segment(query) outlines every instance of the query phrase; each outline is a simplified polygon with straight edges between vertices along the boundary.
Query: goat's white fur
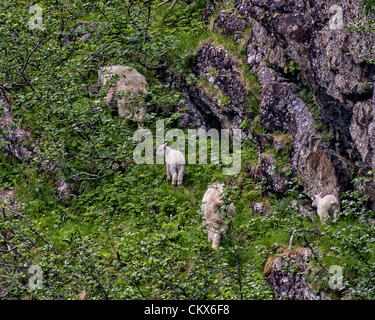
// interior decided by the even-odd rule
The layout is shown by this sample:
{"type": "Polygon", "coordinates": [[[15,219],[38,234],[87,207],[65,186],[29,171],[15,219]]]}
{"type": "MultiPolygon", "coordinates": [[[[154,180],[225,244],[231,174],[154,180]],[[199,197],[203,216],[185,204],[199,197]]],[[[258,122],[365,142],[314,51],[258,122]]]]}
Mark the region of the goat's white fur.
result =
{"type": "Polygon", "coordinates": [[[172,180],[172,185],[176,185],[181,186],[183,182],[184,173],[185,165],[185,158],[182,152],[178,150],[173,149],[167,146],[167,144],[163,144],[158,148],[157,152],[157,156],[162,156],[164,151],[165,163],[166,163],[167,181],[172,180]]]}
{"type": "Polygon", "coordinates": [[[101,86],[106,85],[107,83],[113,76],[118,75],[119,77],[115,85],[109,88],[105,97],[106,104],[110,106],[114,103],[116,104],[118,110],[119,116],[124,117],[128,120],[133,117],[141,124],[143,123],[143,119],[148,111],[143,100],[139,105],[136,105],[135,110],[131,110],[132,108],[127,104],[130,99],[138,96],[138,95],[147,93],[147,83],[146,78],[135,69],[127,66],[115,65],[99,68],[98,75],[98,85],[101,86]],[[125,92],[131,93],[117,101],[114,99],[117,95],[125,92]]]}
{"type": "Polygon", "coordinates": [[[317,207],[317,213],[320,219],[323,223],[327,221],[327,219],[331,216],[335,219],[336,219],[338,211],[340,210],[340,205],[338,199],[333,195],[328,195],[322,198],[318,195],[316,195],[312,205],[317,207]]]}
{"type": "MultiPolygon", "coordinates": [[[[218,208],[224,204],[224,202],[222,198],[224,185],[223,183],[217,183],[208,187],[208,188],[203,197],[202,202],[201,209],[203,216],[203,224],[205,228],[204,232],[208,235],[208,241],[211,242],[212,240],[212,249],[219,249],[220,240],[221,236],[226,233],[229,227],[224,220],[217,211],[218,208]]],[[[235,212],[235,208],[232,202],[227,209],[228,216],[234,216],[235,212]]]]}

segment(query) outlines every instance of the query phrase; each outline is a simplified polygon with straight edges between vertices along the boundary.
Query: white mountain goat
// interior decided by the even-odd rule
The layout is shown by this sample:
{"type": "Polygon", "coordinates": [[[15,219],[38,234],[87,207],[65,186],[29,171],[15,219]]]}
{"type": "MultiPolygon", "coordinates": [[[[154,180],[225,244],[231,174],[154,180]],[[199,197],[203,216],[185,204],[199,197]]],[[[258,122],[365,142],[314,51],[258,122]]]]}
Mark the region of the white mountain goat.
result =
{"type": "Polygon", "coordinates": [[[172,180],[172,185],[176,185],[181,186],[183,181],[184,172],[185,166],[185,157],[182,152],[173,149],[167,146],[167,142],[158,148],[156,153],[157,157],[161,157],[164,153],[167,175],[167,181],[172,180]]]}
{"type": "Polygon", "coordinates": [[[225,212],[218,212],[218,209],[224,205],[224,200],[222,199],[223,193],[224,183],[217,183],[208,187],[208,188],[203,197],[202,202],[201,209],[203,216],[203,224],[205,227],[205,232],[208,236],[208,241],[211,242],[212,240],[212,249],[219,249],[220,240],[221,236],[227,232],[229,225],[225,221],[225,216],[229,217],[233,217],[235,213],[235,208],[232,202],[227,208],[223,208],[225,212]]]}
{"type": "Polygon", "coordinates": [[[322,198],[318,195],[316,195],[314,200],[312,204],[317,207],[317,213],[320,219],[323,223],[327,221],[327,220],[330,216],[336,219],[338,211],[340,210],[340,205],[338,200],[335,196],[331,195],[328,195],[322,198]]]}
{"type": "Polygon", "coordinates": [[[99,69],[98,74],[98,83],[99,87],[107,84],[114,76],[118,76],[117,82],[109,88],[105,97],[105,103],[112,108],[116,108],[120,117],[125,117],[126,120],[133,118],[143,127],[143,120],[147,112],[145,101],[141,99],[136,100],[138,96],[147,93],[147,83],[146,78],[135,69],[131,67],[118,65],[111,65],[99,69]],[[119,95],[123,94],[128,93],[125,97],[120,97],[119,95]],[[131,102],[133,98],[134,102],[131,102]]]}

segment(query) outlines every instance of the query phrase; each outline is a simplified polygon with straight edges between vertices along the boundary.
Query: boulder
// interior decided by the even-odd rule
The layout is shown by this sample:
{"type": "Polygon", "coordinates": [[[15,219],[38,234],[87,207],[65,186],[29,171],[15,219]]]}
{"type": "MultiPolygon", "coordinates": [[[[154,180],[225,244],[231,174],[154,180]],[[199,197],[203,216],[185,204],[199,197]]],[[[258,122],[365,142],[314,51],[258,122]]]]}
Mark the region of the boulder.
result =
{"type": "Polygon", "coordinates": [[[78,300],[89,300],[87,291],[85,290],[83,290],[78,296],[78,300]]]}
{"type": "Polygon", "coordinates": [[[15,198],[14,191],[12,190],[8,190],[1,187],[0,188],[0,204],[1,208],[5,207],[11,210],[13,210],[15,211],[19,209],[19,205],[17,203],[17,199],[15,198]]]}
{"type": "Polygon", "coordinates": [[[269,215],[270,213],[269,208],[269,204],[265,202],[257,202],[253,204],[252,209],[255,214],[260,214],[262,216],[269,215]]]}
{"type": "Polygon", "coordinates": [[[310,263],[312,256],[311,250],[307,248],[299,248],[297,249],[287,251],[277,256],[270,257],[267,262],[264,269],[264,274],[268,283],[272,290],[276,299],[281,300],[321,300],[320,294],[315,293],[312,287],[310,287],[309,274],[311,267],[310,263]]]}

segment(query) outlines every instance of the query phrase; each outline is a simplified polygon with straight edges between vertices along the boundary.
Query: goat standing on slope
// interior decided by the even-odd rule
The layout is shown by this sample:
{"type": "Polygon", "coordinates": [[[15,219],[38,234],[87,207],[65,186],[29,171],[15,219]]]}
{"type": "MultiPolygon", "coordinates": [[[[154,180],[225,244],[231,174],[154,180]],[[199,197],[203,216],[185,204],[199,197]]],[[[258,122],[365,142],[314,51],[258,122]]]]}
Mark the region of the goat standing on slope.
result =
{"type": "MultiPolygon", "coordinates": [[[[204,218],[203,224],[205,228],[204,232],[208,235],[209,242],[212,242],[212,249],[218,249],[219,247],[221,236],[227,232],[230,226],[226,223],[225,218],[218,210],[224,205],[224,200],[222,199],[223,193],[224,183],[217,183],[208,187],[208,188],[203,197],[202,201],[201,210],[204,218]]],[[[235,208],[232,202],[225,210],[224,215],[227,215],[227,217],[233,217],[235,213],[235,208]]]]}
{"type": "Polygon", "coordinates": [[[163,152],[164,152],[165,161],[166,165],[167,177],[167,181],[172,180],[172,185],[181,186],[183,181],[184,172],[185,166],[185,158],[182,152],[173,149],[167,146],[167,142],[159,147],[156,153],[158,157],[162,156],[163,152]]]}
{"type": "Polygon", "coordinates": [[[328,195],[322,198],[318,195],[316,195],[313,202],[313,206],[317,206],[317,213],[322,223],[325,223],[330,216],[334,219],[336,219],[338,211],[340,210],[340,205],[336,197],[332,195],[328,195]]]}

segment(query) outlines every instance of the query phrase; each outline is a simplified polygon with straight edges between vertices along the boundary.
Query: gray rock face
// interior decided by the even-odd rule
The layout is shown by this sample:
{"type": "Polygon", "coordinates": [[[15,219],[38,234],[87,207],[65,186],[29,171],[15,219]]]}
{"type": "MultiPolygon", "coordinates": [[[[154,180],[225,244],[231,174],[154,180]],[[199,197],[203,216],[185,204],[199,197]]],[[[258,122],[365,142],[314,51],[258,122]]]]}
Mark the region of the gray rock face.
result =
{"type": "Polygon", "coordinates": [[[252,64],[259,61],[261,54],[276,69],[284,70],[293,61],[300,66],[300,77],[316,96],[322,109],[322,120],[334,137],[333,144],[339,153],[348,158],[352,156],[357,147],[362,159],[370,168],[375,168],[375,155],[371,150],[373,135],[372,101],[375,76],[375,66],[366,62],[366,56],[370,55],[375,43],[375,35],[352,31],[346,28],[339,30],[331,30],[329,23],[332,16],[329,12],[332,5],[342,6],[344,22],[348,24],[352,21],[361,19],[361,0],[322,1],[270,0],[246,0],[237,2],[237,10],[247,19],[256,21],[253,28],[252,41],[257,40],[257,44],[253,49],[248,51],[248,62],[252,64]]]}
{"type": "Polygon", "coordinates": [[[338,195],[340,189],[345,189],[350,185],[352,165],[338,152],[330,147],[329,143],[324,140],[321,135],[315,128],[315,122],[307,105],[300,96],[300,88],[281,74],[276,67],[274,69],[265,65],[267,57],[280,61],[287,61],[285,53],[270,37],[266,30],[254,21],[254,29],[248,43],[248,62],[252,70],[258,75],[262,88],[260,107],[260,116],[263,127],[270,131],[279,131],[293,135],[292,162],[292,169],[293,175],[302,177],[302,183],[307,193],[311,196],[318,194],[326,195],[331,194],[338,195]],[[274,51],[273,55],[263,47],[258,46],[263,42],[271,45],[270,51],[274,51]]]}
{"type": "Polygon", "coordinates": [[[191,100],[190,96],[189,96],[188,92],[184,92],[184,99],[178,103],[175,112],[181,115],[178,122],[180,127],[187,129],[201,129],[208,130],[209,126],[208,124],[209,120],[205,116],[196,106],[191,100]]]}
{"type": "Polygon", "coordinates": [[[229,36],[233,36],[235,40],[239,40],[243,37],[243,33],[248,25],[246,20],[235,10],[229,9],[231,10],[225,10],[220,12],[216,18],[214,24],[214,29],[219,31],[225,35],[229,36]]]}
{"type": "Polygon", "coordinates": [[[360,48],[363,53],[369,53],[373,47],[375,36],[355,32],[353,33],[345,29],[337,30],[331,30],[329,24],[330,16],[329,10],[332,5],[340,5],[343,9],[344,22],[348,22],[354,18],[358,21],[361,10],[361,0],[342,0],[338,2],[331,0],[327,1],[323,0],[314,1],[280,0],[276,1],[270,0],[247,0],[238,2],[238,9],[241,14],[254,19],[267,29],[277,42],[300,67],[310,84],[315,87],[323,87],[327,90],[329,95],[343,102],[362,95],[367,96],[371,94],[365,84],[368,81],[374,82],[374,74],[371,66],[366,63],[365,58],[360,56],[358,49],[360,48]],[[353,51],[353,55],[347,54],[353,51]]]}
{"type": "Polygon", "coordinates": [[[267,186],[269,189],[278,193],[284,193],[288,188],[288,181],[285,176],[281,173],[276,173],[276,161],[272,156],[262,154],[260,155],[258,171],[262,177],[266,180],[267,186]]]}
{"type": "Polygon", "coordinates": [[[287,191],[288,187],[288,181],[283,173],[276,173],[276,160],[272,156],[264,154],[259,154],[259,166],[252,166],[248,168],[251,176],[256,182],[260,182],[264,181],[266,190],[278,193],[283,193],[287,191]]]}
{"type": "Polygon", "coordinates": [[[254,213],[257,214],[259,214],[263,216],[270,214],[268,205],[266,203],[262,202],[257,202],[255,203],[254,203],[252,208],[254,213]]]}
{"type": "Polygon", "coordinates": [[[264,274],[277,300],[320,300],[320,295],[314,293],[312,289],[309,287],[308,272],[312,255],[311,250],[306,248],[300,248],[293,250],[284,252],[278,257],[273,257],[269,258],[264,269],[264,274]]]}
{"type": "MultiPolygon", "coordinates": [[[[330,10],[333,5],[341,5],[345,24],[360,20],[361,8],[361,0],[322,1],[290,0],[237,0],[234,9],[221,11],[214,21],[214,29],[237,40],[247,39],[247,53],[246,62],[259,80],[262,87],[260,102],[260,117],[262,125],[269,133],[280,132],[293,136],[292,159],[291,163],[293,176],[300,177],[306,192],[311,196],[332,194],[337,196],[339,192],[351,188],[352,172],[356,165],[375,169],[375,101],[374,95],[375,67],[366,60],[375,46],[375,35],[345,29],[335,30],[330,28],[332,14],[330,10]],[[317,120],[311,106],[301,92],[299,82],[308,88],[320,113],[317,120]],[[317,121],[326,128],[325,135],[318,129],[317,121]],[[251,25],[252,29],[251,33],[245,35],[245,30],[251,25]]],[[[198,48],[197,55],[192,64],[196,75],[202,79],[206,79],[206,85],[201,85],[193,89],[194,102],[203,113],[212,115],[208,123],[215,117],[223,128],[235,128],[246,118],[252,117],[245,98],[248,93],[238,67],[244,61],[237,61],[227,50],[213,43],[204,43],[198,48]],[[224,94],[228,101],[225,105],[220,105],[224,94]]],[[[274,143],[265,137],[257,137],[262,153],[264,145],[274,143]]]]}
{"type": "MultiPolygon", "coordinates": [[[[323,139],[321,133],[315,129],[315,121],[308,107],[300,95],[301,89],[283,73],[292,60],[288,51],[283,47],[283,43],[250,15],[241,5],[238,10],[247,16],[247,23],[252,23],[253,27],[252,33],[248,40],[247,51],[247,62],[254,74],[258,76],[262,89],[260,101],[260,116],[263,127],[269,131],[279,131],[293,135],[292,162],[292,169],[293,175],[302,177],[302,183],[307,193],[311,196],[318,194],[322,196],[329,194],[338,195],[339,191],[347,189],[352,180],[351,171],[353,167],[345,157],[349,144],[353,149],[354,145],[350,140],[349,127],[350,121],[343,117],[345,123],[336,130],[337,135],[345,139],[338,148],[323,139]]],[[[235,128],[239,126],[243,119],[252,117],[245,99],[248,93],[245,84],[238,69],[239,63],[228,51],[212,43],[205,43],[198,48],[197,55],[193,64],[197,76],[205,79],[216,89],[230,99],[230,103],[224,106],[220,106],[218,94],[211,94],[210,89],[203,86],[195,88],[195,101],[204,105],[203,109],[212,114],[218,119],[223,128],[235,128]]],[[[278,175],[265,173],[267,165],[260,164],[256,176],[266,179],[269,190],[283,193],[287,187],[286,178],[278,175]]],[[[293,27],[289,31],[288,23],[296,23],[300,21],[293,15],[282,20],[280,27],[284,34],[289,32],[293,34],[293,27]]],[[[239,14],[234,11],[229,15],[229,11],[223,11],[216,20],[217,24],[224,25],[231,32],[235,29],[236,23],[230,29],[223,21],[222,15],[231,21],[231,16],[239,14]]],[[[305,40],[296,37],[292,42],[297,45],[305,40]]],[[[239,29],[243,30],[244,26],[239,29]]]]}
{"type": "Polygon", "coordinates": [[[290,138],[287,136],[276,136],[269,134],[259,134],[255,137],[259,149],[262,154],[266,149],[267,145],[268,145],[272,146],[275,150],[277,152],[288,147],[290,143],[290,138]]]}
{"type": "Polygon", "coordinates": [[[351,177],[351,164],[336,152],[330,149],[326,142],[322,139],[321,134],[314,129],[314,121],[304,101],[297,96],[299,90],[297,86],[292,84],[286,83],[271,82],[264,85],[263,88],[261,106],[261,116],[264,127],[271,131],[278,130],[294,135],[292,155],[292,168],[294,175],[303,177],[303,183],[306,191],[312,195],[317,194],[338,194],[339,188],[350,185],[351,177]]]}
{"type": "Polygon", "coordinates": [[[220,124],[222,128],[229,129],[238,128],[243,120],[243,119],[251,117],[250,109],[246,102],[246,98],[249,94],[244,78],[239,69],[240,62],[235,59],[227,50],[222,47],[209,43],[202,43],[199,48],[192,64],[196,75],[200,80],[198,84],[195,88],[191,88],[190,93],[194,101],[207,116],[216,118],[220,124]]]}
{"type": "Polygon", "coordinates": [[[350,127],[350,131],[353,138],[364,162],[372,168],[375,169],[375,99],[369,102],[359,102],[354,106],[352,122],[350,127]]]}

